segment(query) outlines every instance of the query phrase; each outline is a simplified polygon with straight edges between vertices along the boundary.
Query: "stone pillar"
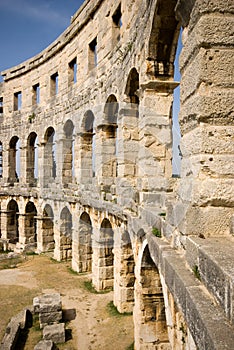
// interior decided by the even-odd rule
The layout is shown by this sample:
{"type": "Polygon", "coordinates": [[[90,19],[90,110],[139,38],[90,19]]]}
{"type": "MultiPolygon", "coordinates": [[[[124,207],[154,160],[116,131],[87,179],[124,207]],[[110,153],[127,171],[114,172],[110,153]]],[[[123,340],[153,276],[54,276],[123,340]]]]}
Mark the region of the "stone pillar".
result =
{"type": "Polygon", "coordinates": [[[234,198],[233,194],[234,182],[234,152],[233,93],[232,89],[233,79],[233,52],[229,49],[233,43],[233,38],[231,34],[233,29],[233,23],[231,10],[229,2],[215,1],[207,1],[197,0],[193,5],[191,18],[183,16],[190,13],[187,9],[188,5],[186,1],[181,0],[177,9],[177,16],[183,19],[184,29],[182,39],[183,47],[180,59],[181,79],[181,103],[180,122],[182,134],[181,149],[183,157],[181,167],[181,184],[178,192],[181,202],[177,204],[180,212],[179,219],[176,223],[182,235],[200,235],[205,237],[230,234],[230,227],[234,211],[234,198]]]}
{"type": "Polygon", "coordinates": [[[117,199],[118,204],[122,206],[130,207],[131,209],[135,209],[135,204],[138,200],[136,192],[136,184],[138,172],[138,162],[139,140],[139,133],[138,124],[139,118],[138,113],[138,105],[129,103],[123,103],[120,110],[119,114],[118,125],[118,177],[116,183],[118,196],[117,199]]]}
{"type": "Polygon", "coordinates": [[[113,276],[114,272],[113,261],[113,240],[109,240],[106,238],[101,238],[100,230],[94,229],[93,232],[93,242],[92,244],[93,248],[92,271],[92,283],[97,291],[113,288],[113,276]]]}
{"type": "Polygon", "coordinates": [[[171,110],[173,99],[173,89],[179,84],[172,81],[150,81],[140,86],[140,98],[141,96],[139,123],[139,136],[140,140],[139,147],[139,179],[138,186],[140,193],[140,203],[145,206],[155,206],[160,208],[165,206],[165,195],[169,186],[168,180],[172,175],[172,119],[171,110]]]}
{"type": "Polygon", "coordinates": [[[79,184],[84,185],[88,184],[92,184],[93,175],[92,166],[92,139],[94,134],[90,132],[91,133],[87,132],[85,133],[79,134],[77,145],[76,147],[78,156],[78,172],[77,176],[79,184]]]}
{"type": "Polygon", "coordinates": [[[80,273],[83,272],[91,272],[92,270],[92,226],[79,222],[78,226],[77,228],[73,228],[72,249],[72,269],[80,273]]]}
{"type": "Polygon", "coordinates": [[[96,139],[96,167],[95,165],[96,171],[96,176],[98,181],[98,185],[101,186],[102,191],[109,194],[111,186],[115,184],[116,176],[116,169],[117,165],[116,156],[116,146],[117,124],[106,124],[98,126],[97,130],[96,139]]]}
{"type": "Polygon", "coordinates": [[[39,254],[43,252],[53,251],[54,249],[54,231],[53,218],[51,217],[44,217],[36,216],[35,218],[37,221],[37,251],[39,254]]]}
{"type": "Polygon", "coordinates": [[[1,210],[1,238],[8,239],[7,232],[8,221],[8,217],[9,211],[5,210],[1,210]]]}
{"type": "Polygon", "coordinates": [[[27,221],[27,214],[19,214],[18,218],[19,226],[19,242],[23,247],[28,243],[27,230],[26,219],[27,221]]]}
{"type": "Polygon", "coordinates": [[[19,182],[23,184],[26,184],[27,182],[26,176],[27,162],[27,146],[22,147],[21,145],[20,150],[20,175],[19,182]]]}
{"type": "Polygon", "coordinates": [[[128,312],[132,312],[134,303],[134,280],[135,282],[134,269],[135,265],[134,260],[132,248],[129,235],[122,227],[116,235],[114,251],[114,304],[120,313],[128,312]]]}

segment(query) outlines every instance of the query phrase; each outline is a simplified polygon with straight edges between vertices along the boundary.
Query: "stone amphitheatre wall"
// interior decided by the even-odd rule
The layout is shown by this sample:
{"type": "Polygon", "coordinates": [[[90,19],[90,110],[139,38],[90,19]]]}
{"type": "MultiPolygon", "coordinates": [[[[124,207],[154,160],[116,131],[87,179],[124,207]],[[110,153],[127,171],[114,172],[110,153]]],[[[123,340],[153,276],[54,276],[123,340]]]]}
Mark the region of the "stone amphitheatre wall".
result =
{"type": "Polygon", "coordinates": [[[123,0],[118,3],[113,0],[87,0],[72,18],[70,26],[60,37],[41,53],[17,66],[2,72],[5,81],[0,84],[0,219],[1,239],[16,245],[16,249],[24,250],[34,246],[38,253],[50,251],[57,260],[71,260],[72,268],[79,272],[92,272],[92,282],[97,290],[114,288],[114,302],[120,312],[134,311],[135,349],[231,349],[233,345],[233,262],[234,202],[233,189],[234,135],[232,86],[233,82],[233,17],[234,7],[232,1],[177,0],[123,0]],[[180,57],[181,85],[181,109],[180,113],[182,166],[180,178],[172,177],[172,114],[173,92],[178,85],[174,80],[174,61],[181,27],[183,47],[180,57]],[[212,330],[219,325],[216,335],[212,330]]]}

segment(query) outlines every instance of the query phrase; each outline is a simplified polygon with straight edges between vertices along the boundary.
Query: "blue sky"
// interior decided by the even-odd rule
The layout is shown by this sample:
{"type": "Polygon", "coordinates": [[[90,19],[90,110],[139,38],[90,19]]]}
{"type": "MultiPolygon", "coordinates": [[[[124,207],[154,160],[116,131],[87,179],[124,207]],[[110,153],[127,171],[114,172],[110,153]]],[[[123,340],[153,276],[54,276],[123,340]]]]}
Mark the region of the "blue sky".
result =
{"type": "MultiPolygon", "coordinates": [[[[37,54],[53,42],[67,27],[70,23],[71,16],[77,11],[84,1],[80,0],[0,0],[0,31],[1,35],[0,52],[0,71],[4,70],[19,64],[24,61],[37,54]]],[[[173,136],[174,142],[173,153],[174,151],[173,164],[174,172],[179,174],[180,162],[180,157],[178,157],[178,147],[180,136],[178,118],[173,118],[173,136]]],[[[173,107],[173,115],[177,117],[179,109],[179,88],[175,90],[176,100],[173,107]]],[[[176,71],[175,80],[180,81],[180,76],[178,71],[176,71]]],[[[2,80],[0,75],[0,82],[2,80]]]]}
{"type": "Polygon", "coordinates": [[[70,18],[78,9],[84,1],[80,0],[0,0],[0,31],[1,35],[0,52],[0,71],[2,71],[13,66],[17,65],[22,62],[38,53],[44,49],[56,39],[66,28],[70,23],[70,18]]]}

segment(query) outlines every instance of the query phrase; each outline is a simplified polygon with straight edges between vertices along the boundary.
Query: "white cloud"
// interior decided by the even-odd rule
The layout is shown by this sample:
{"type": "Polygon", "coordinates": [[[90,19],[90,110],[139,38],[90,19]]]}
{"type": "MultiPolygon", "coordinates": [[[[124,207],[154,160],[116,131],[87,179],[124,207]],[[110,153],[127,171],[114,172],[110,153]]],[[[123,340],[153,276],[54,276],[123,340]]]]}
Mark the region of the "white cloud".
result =
{"type": "MultiPolygon", "coordinates": [[[[0,9],[6,10],[19,15],[23,18],[29,18],[32,20],[49,23],[53,25],[59,26],[63,27],[67,25],[70,17],[52,7],[52,3],[49,1],[44,1],[42,0],[37,2],[30,0],[0,0],[0,9]]],[[[64,5],[65,3],[67,1],[64,1],[64,5]]]]}

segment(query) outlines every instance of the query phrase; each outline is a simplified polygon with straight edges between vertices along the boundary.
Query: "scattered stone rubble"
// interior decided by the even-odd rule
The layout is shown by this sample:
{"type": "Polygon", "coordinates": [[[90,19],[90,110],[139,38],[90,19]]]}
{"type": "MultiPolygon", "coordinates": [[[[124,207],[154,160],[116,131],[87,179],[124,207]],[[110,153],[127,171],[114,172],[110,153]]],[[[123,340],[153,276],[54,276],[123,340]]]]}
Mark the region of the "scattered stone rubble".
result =
{"type": "Polygon", "coordinates": [[[39,314],[39,318],[40,328],[43,329],[43,338],[34,348],[34,350],[57,350],[56,344],[65,342],[65,323],[61,323],[62,319],[62,307],[61,298],[59,293],[53,293],[51,294],[44,294],[33,299],[33,306],[25,309],[11,319],[6,329],[5,334],[2,341],[0,345],[0,350],[17,350],[17,344],[21,331],[31,327],[33,322],[32,314],[39,314]]]}

